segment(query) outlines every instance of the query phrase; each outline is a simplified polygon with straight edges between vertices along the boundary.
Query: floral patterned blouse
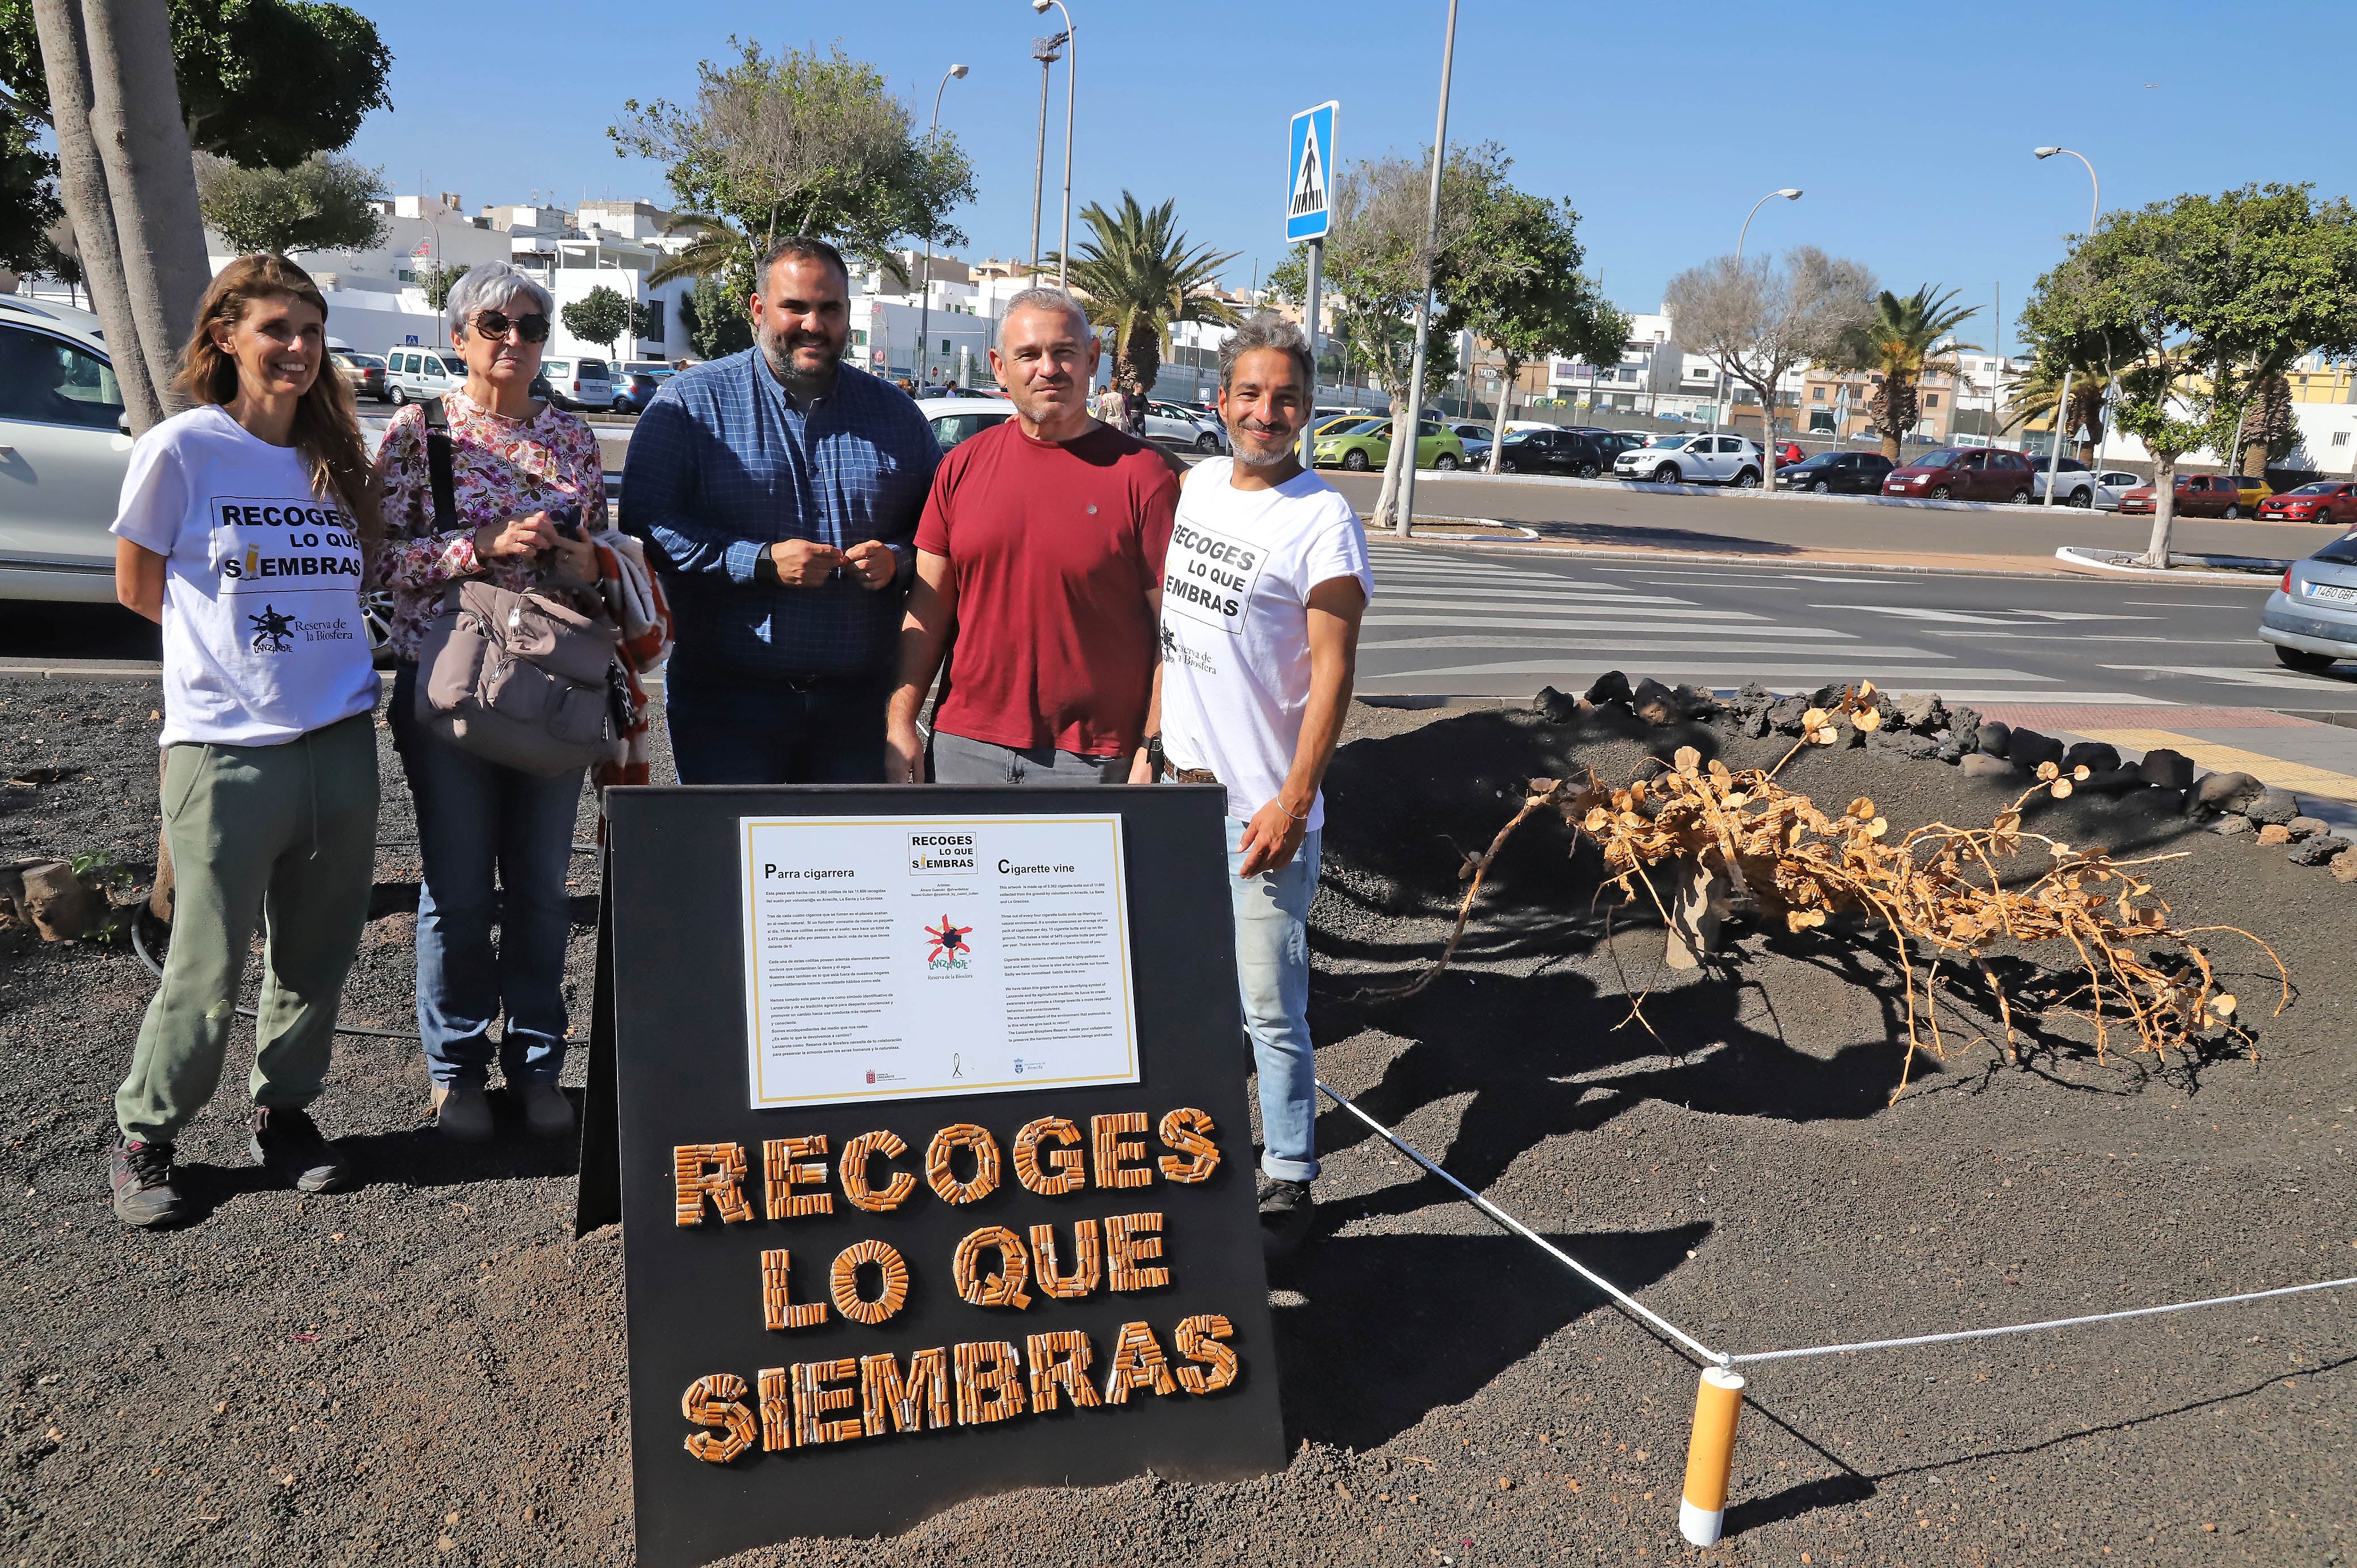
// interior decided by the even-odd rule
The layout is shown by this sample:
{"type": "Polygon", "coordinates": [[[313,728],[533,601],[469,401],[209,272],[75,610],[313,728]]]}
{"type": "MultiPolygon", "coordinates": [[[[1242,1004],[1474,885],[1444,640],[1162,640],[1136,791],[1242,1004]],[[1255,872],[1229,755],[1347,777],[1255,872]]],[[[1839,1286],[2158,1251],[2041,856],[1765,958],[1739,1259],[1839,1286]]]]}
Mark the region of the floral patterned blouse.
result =
{"type": "Polygon", "coordinates": [[[586,532],[596,533],[609,527],[601,454],[595,434],[583,419],[548,404],[525,420],[507,419],[478,405],[460,389],[442,394],[452,446],[457,529],[436,532],[423,409],[412,404],[394,414],[376,460],[386,539],[374,573],[375,585],[391,590],[395,601],[389,644],[401,661],[414,661],[426,626],[440,608],[445,584],[482,573],[503,587],[519,591],[533,585],[538,565],[530,557],[484,562],[474,552],[473,532],[483,525],[570,503],[578,504],[586,532]]]}

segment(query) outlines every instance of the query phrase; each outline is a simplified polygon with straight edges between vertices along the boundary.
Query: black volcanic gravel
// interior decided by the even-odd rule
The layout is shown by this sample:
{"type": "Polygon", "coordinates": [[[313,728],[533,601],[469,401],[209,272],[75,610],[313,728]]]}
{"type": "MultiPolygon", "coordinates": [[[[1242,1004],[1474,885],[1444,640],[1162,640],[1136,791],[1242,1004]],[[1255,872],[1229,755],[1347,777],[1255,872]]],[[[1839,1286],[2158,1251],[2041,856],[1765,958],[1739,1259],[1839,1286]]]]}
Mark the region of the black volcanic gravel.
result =
{"type": "MultiPolygon", "coordinates": [[[[1777,743],[1471,713],[1358,709],[1332,778],[1325,882],[1314,912],[1320,1074],[1477,1187],[1712,1344],[1740,1351],[2023,1321],[2357,1273],[2349,1142],[2357,1122],[2349,954],[2357,950],[2357,890],[2266,850],[2084,796],[2034,811],[2040,832],[2187,854],[2155,873],[2181,912],[2267,936],[2299,984],[2281,1018],[2255,950],[2217,941],[2262,1054],[2165,1065],[2115,1046],[2099,1064],[2078,1021],[2052,1020],[2016,1069],[1985,1038],[1925,1062],[1897,1105],[1899,995],[1885,946],[1732,929],[1724,969],[1665,972],[1657,925],[1621,912],[1609,945],[1593,872],[1557,823],[1534,820],[1504,854],[1456,972],[1405,1004],[1360,997],[1435,954],[1458,893],[1459,852],[1485,844],[1534,774],[1626,772],[1686,736],[1741,765],[1782,755],[1777,743]],[[1653,1031],[1626,1021],[1633,984],[1653,1031]]],[[[1694,1369],[1338,1112],[1328,1112],[1318,1238],[1275,1283],[1291,1466],[1252,1485],[1041,1490],[968,1502],[886,1541],[801,1541],[734,1558],[735,1564],[1515,1563],[1554,1562],[2332,1563],[2357,1542],[2351,1408],[2357,1291],[2083,1330],[1756,1369],[1723,1546],[1693,1552],[1674,1526],[1694,1369]]],[[[183,1143],[211,1211],[185,1231],[129,1235],[111,1215],[101,1169],[110,1107],[150,984],[129,952],[0,933],[0,1283],[9,1393],[0,1563],[607,1564],[631,1560],[619,1234],[571,1240],[571,1161],[514,1142],[457,1153],[418,1130],[427,1081],[413,1041],[347,1037],[319,1116],[371,1177],[355,1194],[305,1198],[264,1184],[246,1163],[240,1069],[183,1143]]],[[[144,878],[153,854],[155,689],[140,683],[0,682],[0,858],[109,850],[144,878]]],[[[347,1022],[409,1028],[416,866],[408,802],[388,743],[375,917],[346,999],[347,1022]]],[[[1894,823],[1985,822],[2010,792],[1881,752],[1809,752],[1783,777],[1835,802],[1867,793],[1894,823]]],[[[585,1035],[596,875],[582,858],[571,969],[585,1035]]],[[[1994,1030],[1958,992],[1943,1018],[1953,1043],[1994,1030]]]]}

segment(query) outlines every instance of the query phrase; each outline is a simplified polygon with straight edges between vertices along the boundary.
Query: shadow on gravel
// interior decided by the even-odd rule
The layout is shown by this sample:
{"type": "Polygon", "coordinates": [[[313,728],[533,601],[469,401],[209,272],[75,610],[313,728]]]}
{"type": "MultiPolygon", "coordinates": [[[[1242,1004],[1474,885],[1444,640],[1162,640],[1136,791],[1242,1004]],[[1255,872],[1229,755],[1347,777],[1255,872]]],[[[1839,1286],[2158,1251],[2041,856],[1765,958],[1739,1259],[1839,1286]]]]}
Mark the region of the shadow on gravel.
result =
{"type": "MultiPolygon", "coordinates": [[[[1421,1234],[1325,1237],[1308,1245],[1284,1278],[1308,1303],[1277,1309],[1275,1316],[1290,1446],[1304,1439],[1365,1451],[1418,1423],[1431,1410],[1468,1401],[1563,1326],[1607,1305],[1607,1298],[1517,1236],[1421,1234]]],[[[1658,1230],[1548,1236],[1550,1240],[1628,1291],[1638,1294],[1667,1275],[1713,1229],[1700,1221],[1658,1230]]]]}
{"type": "MultiPolygon", "coordinates": [[[[493,1141],[480,1144],[456,1144],[425,1123],[400,1131],[356,1135],[339,1140],[336,1145],[352,1160],[366,1185],[426,1188],[492,1180],[561,1177],[577,1173],[578,1137],[546,1141],[533,1139],[522,1131],[521,1116],[508,1106],[503,1091],[494,1089],[490,1094],[498,1132],[493,1141]]],[[[584,1090],[565,1090],[575,1106],[577,1126],[584,1090]]]]}

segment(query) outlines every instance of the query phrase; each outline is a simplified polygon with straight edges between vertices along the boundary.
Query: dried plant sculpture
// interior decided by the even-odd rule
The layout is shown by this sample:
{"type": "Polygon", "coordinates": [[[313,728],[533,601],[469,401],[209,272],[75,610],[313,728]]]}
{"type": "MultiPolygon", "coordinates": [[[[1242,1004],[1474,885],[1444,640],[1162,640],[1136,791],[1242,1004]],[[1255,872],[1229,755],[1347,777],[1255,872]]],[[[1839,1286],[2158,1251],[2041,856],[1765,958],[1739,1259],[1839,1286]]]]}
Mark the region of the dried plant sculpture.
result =
{"type": "Polygon", "coordinates": [[[2040,765],[2035,784],[1983,830],[1933,822],[1897,837],[1867,797],[1832,815],[1772,778],[1803,746],[1833,743],[1842,716],[1862,730],[1881,721],[1871,683],[1845,693],[1838,707],[1808,711],[1800,745],[1773,768],[1734,771],[1682,746],[1666,772],[1618,788],[1552,779],[1531,779],[1521,809],[1461,871],[1469,883],[1444,953],[1412,983],[1364,996],[1400,999],[1424,990],[1447,968],[1462,939],[1482,881],[1507,839],[1529,816],[1550,810],[1601,849],[1609,878],[1631,903],[1641,893],[1668,924],[1673,918],[1649,871],[1684,863],[1727,880],[1732,907],[1801,932],[1848,916],[1892,936],[1905,990],[1908,1057],[1894,1100],[1905,1090],[1917,1048],[1946,1060],[1951,1046],[1939,1026],[1936,989],[1943,966],[1973,967],[1996,998],[2008,1060],[2018,1059],[2015,1004],[1987,961],[1992,943],[2068,944],[2084,981],[2049,1006],[2090,1018],[2099,1061],[2123,1022],[2136,1033],[2136,1050],[2195,1058],[2202,1037],[2233,1036],[2255,1057],[2255,1040],[2234,1020],[2236,999],[2220,985],[2207,952],[2192,940],[2206,933],[2239,935],[2267,953],[2282,982],[2276,1014],[2290,1001],[2288,976],[2272,947],[2239,927],[2178,925],[2145,870],[2183,854],[2121,860],[2022,829],[2021,808],[2038,794],[2066,799],[2089,771],[2040,765]],[[2045,865],[2023,880],[2022,856],[2043,855],[2045,865]]]}

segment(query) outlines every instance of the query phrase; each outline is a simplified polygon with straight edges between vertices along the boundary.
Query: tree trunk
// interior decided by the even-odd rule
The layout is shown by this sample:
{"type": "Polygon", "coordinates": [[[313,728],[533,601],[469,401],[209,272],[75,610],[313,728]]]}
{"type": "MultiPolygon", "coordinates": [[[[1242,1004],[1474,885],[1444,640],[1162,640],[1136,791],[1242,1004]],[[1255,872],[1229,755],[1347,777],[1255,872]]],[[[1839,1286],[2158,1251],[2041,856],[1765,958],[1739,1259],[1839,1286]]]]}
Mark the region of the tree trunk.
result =
{"type": "MultiPolygon", "coordinates": [[[[83,14],[91,85],[90,131],[105,167],[124,280],[137,333],[136,348],[167,410],[179,406],[171,387],[180,352],[210,276],[195,183],[191,148],[178,94],[168,9],[166,0],[85,0],[83,14]]],[[[121,360],[133,346],[111,341],[112,358],[121,360]]]]}
{"type": "Polygon", "coordinates": [[[1495,414],[1491,449],[1488,455],[1485,471],[1491,474],[1499,473],[1507,429],[1511,395],[1521,368],[1521,360],[1514,356],[1505,356],[1502,360],[1502,374],[1500,396],[1495,414]]]}
{"type": "Polygon", "coordinates": [[[2153,453],[2154,471],[2155,514],[2147,551],[2141,562],[2150,567],[2167,568],[2169,564],[2170,539],[2174,518],[2174,482],[2177,456],[2157,453],[2153,453]]]}
{"type": "Polygon", "coordinates": [[[1756,386],[1752,389],[1762,398],[1762,456],[1760,481],[1763,493],[1773,495],[1776,471],[1774,391],[1772,383],[1765,390],[1756,386]]]}
{"type": "Polygon", "coordinates": [[[1394,516],[1400,488],[1399,478],[1403,454],[1413,450],[1412,444],[1400,441],[1403,399],[1397,392],[1391,393],[1391,418],[1393,434],[1379,494],[1371,520],[1376,527],[1397,529],[1400,521],[1394,516]]]}
{"type": "MultiPolygon", "coordinates": [[[[110,345],[135,346],[140,338],[124,278],[106,170],[92,137],[91,64],[78,0],[33,0],[60,166],[60,192],[72,227],[82,279],[110,345]]],[[[164,402],[141,354],[125,348],[113,353],[115,373],[134,432],[143,432],[165,417],[164,402]]]]}

